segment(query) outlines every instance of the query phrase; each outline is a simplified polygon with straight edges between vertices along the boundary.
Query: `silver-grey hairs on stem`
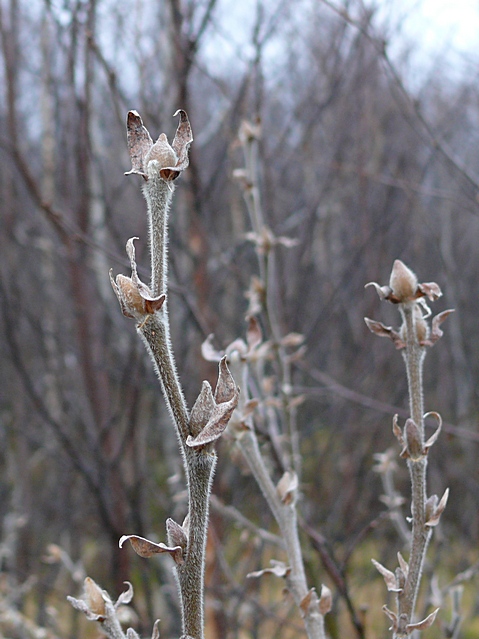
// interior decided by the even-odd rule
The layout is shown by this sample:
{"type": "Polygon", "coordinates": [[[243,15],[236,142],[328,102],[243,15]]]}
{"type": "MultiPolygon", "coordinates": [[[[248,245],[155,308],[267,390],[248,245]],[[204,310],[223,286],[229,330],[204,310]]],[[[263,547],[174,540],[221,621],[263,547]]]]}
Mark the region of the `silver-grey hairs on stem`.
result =
{"type": "Polygon", "coordinates": [[[129,111],[127,122],[127,139],[133,169],[128,174],[137,173],[144,179],[143,191],[147,204],[151,261],[151,281],[149,287],[141,282],[137,273],[133,238],[126,243],[132,271],[131,278],[119,274],[114,281],[110,273],[112,285],[125,315],[136,320],[137,329],[153,362],[177,435],[184,465],[188,489],[188,512],[182,526],[171,519],[167,520],[168,545],[155,543],[136,535],[124,535],[119,542],[121,546],[126,539],[140,556],[149,557],[157,553],[169,553],[174,559],[182,614],[183,638],[204,639],[204,574],[210,491],[216,460],[214,445],[225,429],[238,401],[239,391],[228,369],[225,357],[220,361],[218,381],[214,393],[208,382],[204,382],[200,393],[190,413],[187,407],[176,368],[167,309],[167,268],[168,216],[174,189],[173,182],[188,165],[188,150],[193,138],[189,121],[186,112],[179,110],[180,122],[171,146],[163,133],[154,144],[138,113],[129,111]]]}
{"type": "Polygon", "coordinates": [[[411,498],[412,530],[409,563],[398,553],[399,566],[394,573],[374,560],[374,564],[385,580],[388,589],[396,594],[397,613],[384,606],[383,609],[392,622],[393,639],[403,639],[418,631],[428,629],[436,619],[437,609],[420,622],[415,621],[415,610],[425,557],[433,527],[437,525],[447,503],[448,489],[440,501],[435,494],[427,499],[426,475],[429,450],[439,435],[442,421],[437,412],[424,415],[423,382],[423,365],[427,347],[433,346],[442,335],[440,325],[452,311],[445,311],[433,318],[431,328],[426,320],[431,314],[426,302],[426,298],[433,302],[442,295],[439,286],[433,282],[420,284],[412,271],[401,260],[395,260],[388,287],[372,283],[381,299],[397,304],[402,318],[402,326],[398,332],[379,322],[365,318],[368,329],[380,336],[389,337],[403,354],[406,367],[409,394],[410,416],[402,430],[399,426],[396,415],[393,422],[393,431],[402,448],[400,455],[407,460],[411,483],[411,498]],[[435,433],[425,442],[424,421],[427,415],[435,415],[439,425],[435,433]]]}

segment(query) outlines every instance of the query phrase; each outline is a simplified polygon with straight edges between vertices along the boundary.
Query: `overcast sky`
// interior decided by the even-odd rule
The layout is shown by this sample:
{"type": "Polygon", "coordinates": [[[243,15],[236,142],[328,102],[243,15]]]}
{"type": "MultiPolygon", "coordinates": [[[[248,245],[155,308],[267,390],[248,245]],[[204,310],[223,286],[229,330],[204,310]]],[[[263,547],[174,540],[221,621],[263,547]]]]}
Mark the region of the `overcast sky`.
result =
{"type": "Polygon", "coordinates": [[[450,44],[454,52],[458,54],[464,53],[479,54],[479,0],[403,0],[399,2],[391,2],[391,0],[385,0],[387,6],[394,6],[398,16],[404,16],[403,26],[405,35],[409,36],[421,47],[432,54],[443,51],[445,46],[450,44]]]}

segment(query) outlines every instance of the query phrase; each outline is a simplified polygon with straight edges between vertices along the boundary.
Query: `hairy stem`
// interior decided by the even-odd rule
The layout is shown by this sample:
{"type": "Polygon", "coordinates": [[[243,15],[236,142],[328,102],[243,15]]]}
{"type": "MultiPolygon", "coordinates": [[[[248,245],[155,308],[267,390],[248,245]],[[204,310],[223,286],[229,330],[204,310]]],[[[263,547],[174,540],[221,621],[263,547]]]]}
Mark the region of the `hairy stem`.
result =
{"type": "MultiPolygon", "coordinates": [[[[304,566],[300,541],[299,537],[295,503],[283,504],[268,472],[258,446],[256,435],[253,430],[247,430],[242,433],[238,439],[238,444],[248,464],[253,475],[265,498],[279,526],[284,541],[289,563],[290,572],[287,578],[288,587],[293,595],[295,602],[299,607],[309,592],[304,566]]],[[[304,615],[304,621],[309,639],[325,639],[324,619],[319,610],[319,600],[314,592],[307,611],[304,615]]]]}
{"type": "MultiPolygon", "coordinates": [[[[427,455],[418,460],[408,459],[408,466],[411,480],[412,498],[412,542],[409,560],[409,570],[403,592],[398,594],[398,613],[399,623],[397,637],[407,636],[405,626],[413,622],[416,602],[421,579],[424,560],[431,533],[425,526],[426,483],[427,455]]],[[[406,344],[405,359],[407,374],[411,417],[419,429],[422,446],[424,443],[424,428],[423,385],[422,374],[425,349],[419,345],[415,323],[414,305],[405,305],[401,310],[406,332],[406,344]]]]}
{"type": "MultiPolygon", "coordinates": [[[[148,211],[150,252],[151,260],[151,280],[150,287],[153,297],[166,292],[167,284],[167,249],[168,215],[174,189],[173,183],[166,181],[159,175],[159,165],[149,170],[149,179],[143,185],[143,193],[147,203],[148,211]]],[[[150,162],[150,166],[158,163],[150,162]]]]}
{"type": "Polygon", "coordinates": [[[183,612],[183,634],[199,639],[204,639],[204,573],[207,530],[209,515],[209,498],[214,471],[216,464],[216,456],[214,452],[207,453],[203,450],[187,449],[185,454],[188,473],[189,511],[188,520],[188,545],[184,564],[177,565],[177,576],[183,612]]]}
{"type": "Polygon", "coordinates": [[[162,388],[163,394],[177,431],[178,437],[183,449],[185,441],[189,434],[189,417],[186,403],[176,369],[174,357],[170,341],[169,321],[165,303],[160,311],[147,316],[146,320],[137,328],[154,363],[162,388]]]}
{"type": "MultiPolygon", "coordinates": [[[[170,337],[169,320],[166,301],[160,311],[151,314],[138,326],[138,330],[154,362],[166,402],[176,428],[184,463],[187,478],[189,501],[186,529],[187,545],[183,563],[176,565],[176,573],[181,603],[183,634],[199,639],[204,638],[204,572],[210,489],[216,461],[215,452],[204,449],[191,449],[185,444],[190,432],[188,410],[177,373],[170,337]]],[[[173,189],[172,184],[162,179],[159,173],[159,167],[150,161],[148,173],[149,177],[143,188],[148,207],[149,233],[152,271],[150,288],[153,296],[157,296],[167,291],[167,268],[168,214],[173,189]]]]}

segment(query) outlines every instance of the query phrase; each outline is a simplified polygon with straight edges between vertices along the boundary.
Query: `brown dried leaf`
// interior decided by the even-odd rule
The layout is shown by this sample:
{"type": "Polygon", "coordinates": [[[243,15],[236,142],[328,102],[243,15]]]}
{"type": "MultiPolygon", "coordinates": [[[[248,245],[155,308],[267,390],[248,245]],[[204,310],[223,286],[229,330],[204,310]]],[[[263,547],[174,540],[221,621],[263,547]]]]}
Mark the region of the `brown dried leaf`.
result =
{"type": "Polygon", "coordinates": [[[370,331],[381,337],[387,337],[392,340],[396,348],[397,349],[401,349],[406,347],[405,343],[402,339],[399,333],[389,326],[386,326],[380,322],[366,318],[364,318],[366,324],[370,331]]]}
{"type": "Polygon", "coordinates": [[[279,577],[286,578],[290,573],[291,569],[287,565],[282,562],[274,560],[270,560],[271,568],[267,568],[247,574],[247,578],[257,578],[262,576],[265,574],[272,574],[279,577]]]}
{"type": "Polygon", "coordinates": [[[438,299],[442,296],[442,292],[440,288],[437,283],[433,282],[426,283],[422,283],[418,285],[419,290],[431,301],[434,301],[438,299]]]}
{"type": "Polygon", "coordinates": [[[186,444],[192,448],[200,448],[217,440],[222,434],[226,428],[233,412],[237,405],[238,401],[238,395],[236,395],[229,401],[216,405],[211,414],[208,422],[199,434],[194,437],[190,435],[186,440],[186,444]]]}
{"type": "Polygon", "coordinates": [[[404,436],[406,443],[407,450],[409,458],[413,461],[418,461],[423,459],[425,452],[423,446],[421,434],[419,428],[411,418],[407,418],[404,429],[404,436]]]}
{"type": "Polygon", "coordinates": [[[159,639],[160,637],[160,632],[159,625],[160,621],[158,618],[154,623],[153,628],[152,635],[151,639],[159,639]]]}
{"type": "Polygon", "coordinates": [[[434,416],[438,422],[438,427],[431,437],[425,442],[424,447],[426,453],[437,440],[442,428],[442,419],[439,413],[434,411],[430,411],[424,415],[424,419],[430,416],[434,416]]]}
{"type": "Polygon", "coordinates": [[[426,505],[426,514],[427,520],[425,525],[429,527],[434,527],[438,525],[441,516],[444,511],[447,504],[449,493],[449,488],[447,488],[438,504],[437,501],[437,496],[433,495],[427,500],[426,505]]]}
{"type": "Polygon", "coordinates": [[[449,309],[440,313],[433,318],[432,323],[431,331],[429,339],[423,341],[420,345],[428,346],[432,346],[442,337],[443,333],[442,329],[439,328],[442,323],[451,313],[455,312],[455,309],[449,309]]]}
{"type": "Polygon", "coordinates": [[[373,564],[383,577],[385,581],[388,591],[395,592],[401,591],[397,587],[396,575],[387,569],[374,559],[371,560],[373,564]]]}
{"type": "Polygon", "coordinates": [[[214,398],[217,404],[227,402],[233,398],[238,391],[235,381],[229,370],[226,361],[226,355],[220,360],[219,367],[219,374],[217,384],[215,389],[214,398]]]}
{"type": "Polygon", "coordinates": [[[172,145],[178,159],[174,168],[178,171],[183,171],[189,166],[189,157],[188,153],[190,145],[193,141],[193,136],[191,126],[187,114],[184,110],[180,109],[175,112],[174,117],[178,115],[180,116],[180,120],[178,126],[172,145]]]}
{"type": "Polygon", "coordinates": [[[423,620],[417,623],[407,624],[406,629],[408,632],[410,635],[413,631],[418,630],[420,631],[425,630],[431,626],[434,622],[436,618],[439,608],[436,609],[436,610],[423,620]]]}
{"type": "Polygon", "coordinates": [[[208,381],[203,381],[201,391],[196,400],[190,415],[190,432],[193,438],[199,435],[208,422],[216,406],[211,387],[208,381]]]}
{"type": "Polygon", "coordinates": [[[320,613],[323,615],[327,614],[332,608],[332,593],[330,589],[326,585],[322,584],[320,597],[319,604],[320,613]]]}
{"type": "Polygon", "coordinates": [[[384,612],[392,622],[392,626],[388,629],[391,630],[396,631],[397,629],[397,615],[388,608],[387,606],[383,605],[382,609],[384,612]]]}
{"type": "Polygon", "coordinates": [[[297,495],[298,483],[298,478],[295,472],[290,471],[286,471],[281,478],[278,483],[276,489],[279,496],[283,504],[288,505],[292,504],[295,500],[297,495]]]}
{"type": "Polygon", "coordinates": [[[127,586],[127,590],[121,593],[118,598],[114,605],[115,609],[122,605],[127,605],[132,601],[134,594],[133,586],[129,581],[124,582],[127,586]]]}
{"type": "Polygon", "coordinates": [[[390,298],[391,292],[392,292],[390,287],[388,286],[381,286],[375,282],[370,282],[365,285],[365,288],[372,286],[374,287],[377,293],[381,300],[385,300],[390,298]]]}
{"type": "Polygon", "coordinates": [[[187,536],[185,531],[183,527],[171,518],[167,518],[166,525],[167,530],[168,538],[170,545],[175,547],[179,546],[185,551],[187,547],[187,536]]]}
{"type": "Polygon", "coordinates": [[[112,276],[112,272],[110,269],[110,281],[114,291],[119,301],[121,309],[124,315],[142,322],[147,314],[152,314],[161,309],[166,299],[166,295],[152,296],[150,289],[138,278],[135,254],[134,240],[139,238],[133,237],[128,240],[126,246],[126,250],[129,257],[132,273],[131,278],[120,274],[116,277],[116,282],[112,276]]]}
{"type": "Polygon", "coordinates": [[[169,547],[161,542],[159,544],[150,541],[142,537],[134,535],[125,535],[121,537],[119,544],[120,548],[127,539],[131,544],[136,553],[141,557],[148,558],[155,554],[164,553],[169,553],[177,564],[183,564],[183,554],[181,546],[169,547]]]}
{"type": "Polygon", "coordinates": [[[124,175],[137,174],[141,175],[146,179],[144,160],[147,154],[154,144],[148,131],[144,126],[141,118],[137,111],[132,110],[128,112],[127,119],[127,144],[132,164],[132,169],[124,175]]]}
{"type": "Polygon", "coordinates": [[[229,370],[226,363],[226,357],[223,357],[220,362],[219,369],[219,375],[214,397],[213,404],[211,401],[209,385],[203,384],[202,392],[200,393],[198,407],[194,414],[195,419],[199,418],[194,425],[194,432],[187,438],[186,443],[189,447],[195,448],[199,448],[213,442],[221,436],[225,429],[230,419],[232,414],[238,403],[239,391],[229,370]],[[203,422],[204,425],[198,435],[196,432],[203,422]],[[207,416],[207,423],[204,423],[207,416]]]}

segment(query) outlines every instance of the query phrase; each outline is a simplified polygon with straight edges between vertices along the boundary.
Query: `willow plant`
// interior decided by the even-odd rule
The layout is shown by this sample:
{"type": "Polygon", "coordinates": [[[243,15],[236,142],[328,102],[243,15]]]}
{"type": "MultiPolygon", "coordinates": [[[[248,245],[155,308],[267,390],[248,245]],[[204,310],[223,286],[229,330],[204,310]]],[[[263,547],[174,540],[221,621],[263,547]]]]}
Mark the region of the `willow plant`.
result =
{"type": "Polygon", "coordinates": [[[433,529],[438,523],[446,505],[449,492],[447,488],[440,501],[436,495],[427,496],[426,477],[429,450],[438,438],[442,423],[440,415],[434,412],[424,413],[423,366],[427,348],[433,346],[442,335],[441,324],[453,310],[447,310],[434,317],[430,327],[427,321],[431,314],[426,300],[433,302],[443,294],[435,282],[419,283],[415,274],[400,260],[395,260],[388,285],[383,287],[374,282],[367,285],[375,287],[381,299],[397,305],[402,319],[402,325],[398,331],[379,322],[365,318],[368,328],[377,335],[390,338],[403,355],[406,367],[408,386],[410,415],[403,428],[399,427],[397,414],[393,420],[393,431],[402,448],[400,456],[406,459],[411,481],[411,521],[412,525],[409,562],[398,552],[399,567],[393,573],[373,559],[374,564],[384,578],[388,589],[396,594],[396,613],[384,606],[384,611],[391,620],[394,639],[403,639],[416,631],[425,630],[434,622],[438,609],[419,622],[415,620],[415,609],[426,552],[433,529]],[[425,433],[425,419],[429,416],[434,417],[439,424],[433,435],[426,440],[425,433]]]}
{"type": "MultiPolygon", "coordinates": [[[[111,283],[124,315],[136,321],[136,329],[143,341],[154,365],[177,434],[188,486],[188,512],[182,525],[169,518],[166,523],[168,544],[154,542],[135,535],[124,535],[120,540],[120,547],[128,539],[139,556],[148,557],[158,553],[169,553],[174,561],[182,614],[183,639],[204,639],[204,572],[210,489],[216,463],[215,442],[222,434],[238,402],[239,391],[228,369],[225,357],[220,361],[218,381],[214,393],[208,381],[204,381],[199,395],[190,413],[187,407],[178,376],[170,336],[169,318],[167,308],[167,272],[168,216],[176,179],[188,165],[188,149],[194,139],[186,112],[181,110],[176,113],[180,119],[175,137],[171,145],[163,133],[154,144],[137,111],[129,111],[127,121],[127,138],[132,167],[128,174],[139,174],[143,180],[143,192],[147,205],[151,262],[151,281],[149,286],[139,280],[135,257],[134,238],[129,239],[126,246],[131,265],[131,277],[119,275],[114,279],[110,273],[111,283]]],[[[123,639],[125,635],[117,618],[116,611],[119,604],[129,602],[133,595],[131,584],[116,603],[92,579],[86,578],[84,599],[69,598],[72,604],[90,618],[100,622],[109,639],[123,639]]],[[[131,627],[126,634],[130,639],[137,636],[131,627]]],[[[153,637],[158,636],[158,627],[155,623],[153,637]]]]}

